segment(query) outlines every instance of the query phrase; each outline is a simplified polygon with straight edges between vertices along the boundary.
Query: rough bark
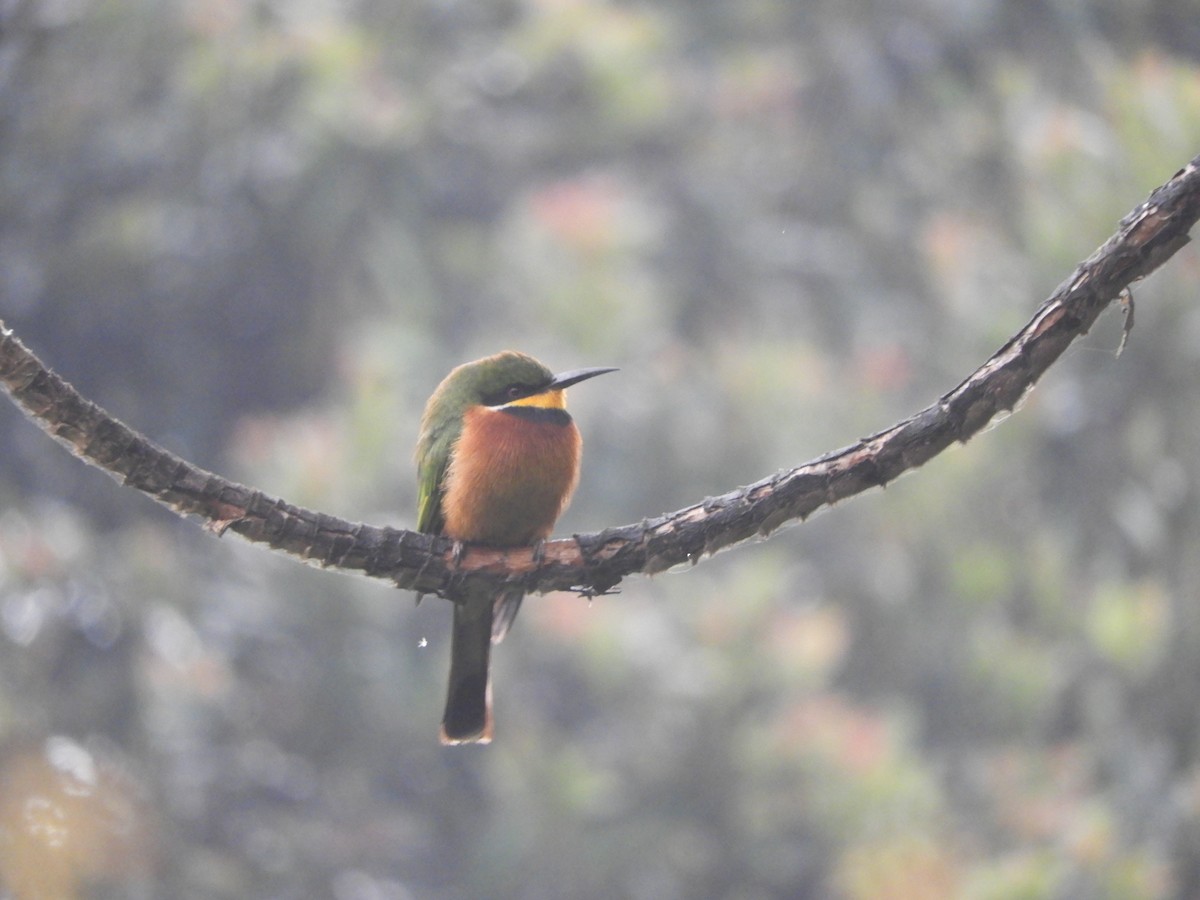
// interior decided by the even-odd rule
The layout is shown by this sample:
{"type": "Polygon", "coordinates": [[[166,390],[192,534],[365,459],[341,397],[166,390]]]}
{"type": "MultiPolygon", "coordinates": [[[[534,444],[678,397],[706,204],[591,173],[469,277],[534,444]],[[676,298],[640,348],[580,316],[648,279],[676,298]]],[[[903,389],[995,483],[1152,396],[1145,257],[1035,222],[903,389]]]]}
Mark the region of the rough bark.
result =
{"type": "Polygon", "coordinates": [[[210,473],[166,451],[86,399],[44,365],[0,322],[0,379],[10,396],[38,425],[80,457],[184,516],[195,515],[217,535],[228,531],[321,566],[356,571],[425,593],[454,597],[466,587],[520,583],[527,592],[570,590],[591,594],[608,592],[626,575],[662,571],[772,531],[869,488],[885,485],[956,443],[965,442],[1000,414],[1011,410],[1072,341],[1086,332],[1103,310],[1187,243],[1189,231],[1200,216],[1200,155],[1122,220],[1116,233],[1074,271],[1038,309],[1031,321],[965,380],[928,407],[885,430],[799,466],[655,519],[544,543],[540,552],[470,547],[457,559],[450,541],[400,529],[351,522],[294,505],[210,473]]]}

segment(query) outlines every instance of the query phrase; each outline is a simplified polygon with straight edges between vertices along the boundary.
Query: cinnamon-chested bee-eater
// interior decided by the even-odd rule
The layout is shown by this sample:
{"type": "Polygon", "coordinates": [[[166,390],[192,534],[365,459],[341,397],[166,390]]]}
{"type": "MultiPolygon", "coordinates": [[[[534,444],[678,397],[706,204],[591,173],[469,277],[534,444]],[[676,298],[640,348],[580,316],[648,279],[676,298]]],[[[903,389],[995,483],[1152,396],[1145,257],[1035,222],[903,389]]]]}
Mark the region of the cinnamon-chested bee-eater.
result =
{"type": "MultiPolygon", "coordinates": [[[[586,368],[555,375],[533,357],[513,351],[505,352],[456,367],[439,385],[426,405],[415,455],[418,471],[418,531],[505,548],[535,545],[547,537],[578,482],[582,439],[565,406],[565,387],[616,369],[586,368]]],[[[448,695],[441,730],[442,743],[489,742],[493,734],[489,678],[490,646],[502,638],[516,615],[523,595],[519,589],[506,589],[497,596],[455,596],[448,695]]]]}

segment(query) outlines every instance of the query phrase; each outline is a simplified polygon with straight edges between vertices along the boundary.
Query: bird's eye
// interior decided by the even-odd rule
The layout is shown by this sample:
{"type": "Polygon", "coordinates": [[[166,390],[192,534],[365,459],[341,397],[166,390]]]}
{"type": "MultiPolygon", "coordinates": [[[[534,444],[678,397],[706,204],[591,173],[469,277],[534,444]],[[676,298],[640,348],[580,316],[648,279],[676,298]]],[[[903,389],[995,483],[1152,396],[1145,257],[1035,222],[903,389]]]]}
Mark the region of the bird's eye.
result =
{"type": "Polygon", "coordinates": [[[511,385],[504,392],[507,399],[512,400],[518,399],[525,393],[525,389],[519,385],[511,385]]]}

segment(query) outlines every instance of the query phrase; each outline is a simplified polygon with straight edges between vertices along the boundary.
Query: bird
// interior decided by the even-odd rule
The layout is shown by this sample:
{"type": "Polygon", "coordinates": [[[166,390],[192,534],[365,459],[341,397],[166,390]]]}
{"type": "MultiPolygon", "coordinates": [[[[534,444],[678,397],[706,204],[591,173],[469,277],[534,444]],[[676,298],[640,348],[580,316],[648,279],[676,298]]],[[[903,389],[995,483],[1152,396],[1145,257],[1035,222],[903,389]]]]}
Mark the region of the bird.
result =
{"type": "MultiPolygon", "coordinates": [[[[415,455],[418,479],[418,531],[452,538],[460,548],[468,542],[500,547],[541,546],[570,499],[579,479],[582,438],[566,407],[565,388],[617,369],[610,367],[583,368],[556,374],[536,359],[519,351],[507,350],[454,368],[437,387],[424,408],[415,455]]],[[[519,608],[524,591],[512,587],[485,595],[467,594],[450,598],[454,601],[449,682],[440,735],[442,744],[489,743],[494,733],[489,673],[491,645],[503,639],[519,608]]]]}

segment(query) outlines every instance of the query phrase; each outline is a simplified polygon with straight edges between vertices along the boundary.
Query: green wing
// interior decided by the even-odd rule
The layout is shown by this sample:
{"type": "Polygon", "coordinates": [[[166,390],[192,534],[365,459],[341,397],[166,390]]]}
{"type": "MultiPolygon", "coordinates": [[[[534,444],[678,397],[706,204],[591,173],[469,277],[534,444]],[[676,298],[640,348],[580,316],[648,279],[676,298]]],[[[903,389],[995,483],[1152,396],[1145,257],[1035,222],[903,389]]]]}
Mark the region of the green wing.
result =
{"type": "Polygon", "coordinates": [[[443,530],[444,524],[441,507],[442,490],[441,483],[445,470],[444,458],[441,465],[424,460],[418,466],[418,511],[417,530],[423,533],[439,534],[443,530]]]}
{"type": "Polygon", "coordinates": [[[461,424],[457,419],[453,419],[453,425],[427,429],[420,437],[416,456],[418,475],[418,511],[417,530],[423,533],[439,534],[443,531],[445,524],[442,512],[442,485],[453,445],[457,439],[461,424]]]}

